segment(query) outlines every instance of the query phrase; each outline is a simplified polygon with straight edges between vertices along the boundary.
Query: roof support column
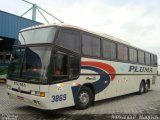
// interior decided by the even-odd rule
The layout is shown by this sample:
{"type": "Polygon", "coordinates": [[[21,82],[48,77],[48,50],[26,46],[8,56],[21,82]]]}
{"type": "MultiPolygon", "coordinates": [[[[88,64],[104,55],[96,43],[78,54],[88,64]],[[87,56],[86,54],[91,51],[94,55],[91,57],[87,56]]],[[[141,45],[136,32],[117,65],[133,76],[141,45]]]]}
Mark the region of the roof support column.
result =
{"type": "Polygon", "coordinates": [[[33,4],[32,15],[32,20],[36,21],[36,13],[37,5],[35,4],[33,4]]]}

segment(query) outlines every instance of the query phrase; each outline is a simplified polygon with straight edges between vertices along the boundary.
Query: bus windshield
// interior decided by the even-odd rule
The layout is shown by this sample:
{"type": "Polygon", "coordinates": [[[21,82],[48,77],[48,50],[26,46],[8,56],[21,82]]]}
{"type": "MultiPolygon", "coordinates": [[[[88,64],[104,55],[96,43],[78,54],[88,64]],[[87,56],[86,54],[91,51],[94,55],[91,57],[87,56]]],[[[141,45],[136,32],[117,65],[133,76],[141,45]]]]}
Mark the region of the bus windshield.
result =
{"type": "Polygon", "coordinates": [[[46,47],[41,47],[37,46],[39,47],[18,47],[13,49],[13,57],[11,61],[9,69],[8,78],[19,78],[19,80],[30,82],[47,83],[47,73],[50,59],[51,51],[51,47],[45,46],[46,47]]]}
{"type": "Polygon", "coordinates": [[[25,44],[29,44],[42,43],[52,43],[54,39],[55,34],[57,29],[56,27],[46,27],[44,28],[38,28],[25,31],[20,32],[19,35],[19,41],[21,45],[25,44]]]}

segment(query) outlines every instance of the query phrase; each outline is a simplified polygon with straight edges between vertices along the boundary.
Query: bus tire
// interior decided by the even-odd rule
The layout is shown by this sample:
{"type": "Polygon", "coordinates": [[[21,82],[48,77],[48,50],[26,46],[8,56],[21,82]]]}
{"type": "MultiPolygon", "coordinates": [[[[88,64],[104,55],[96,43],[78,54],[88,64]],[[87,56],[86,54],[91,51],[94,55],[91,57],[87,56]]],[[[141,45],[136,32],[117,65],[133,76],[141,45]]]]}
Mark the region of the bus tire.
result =
{"type": "Polygon", "coordinates": [[[145,82],[143,81],[141,81],[139,88],[138,94],[141,95],[144,93],[145,89],[145,82]]]}
{"type": "Polygon", "coordinates": [[[75,104],[76,109],[82,109],[80,110],[88,108],[92,103],[93,101],[93,94],[92,90],[88,87],[87,86],[83,86],[80,90],[77,96],[76,106],[75,104]]]}
{"type": "Polygon", "coordinates": [[[147,79],[147,81],[145,85],[145,91],[143,92],[147,93],[149,91],[150,87],[150,83],[147,79]]]}

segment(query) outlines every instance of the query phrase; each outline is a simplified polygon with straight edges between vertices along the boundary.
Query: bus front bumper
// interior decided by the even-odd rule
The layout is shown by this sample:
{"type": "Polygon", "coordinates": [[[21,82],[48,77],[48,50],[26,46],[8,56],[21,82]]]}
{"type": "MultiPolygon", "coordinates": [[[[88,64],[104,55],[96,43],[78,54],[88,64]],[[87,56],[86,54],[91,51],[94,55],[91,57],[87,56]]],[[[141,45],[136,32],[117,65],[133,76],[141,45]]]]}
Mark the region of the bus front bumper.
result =
{"type": "Polygon", "coordinates": [[[7,93],[9,97],[9,98],[13,99],[17,101],[19,101],[27,105],[37,108],[47,110],[51,109],[50,108],[49,104],[46,103],[48,103],[47,100],[47,96],[43,97],[36,96],[22,93],[10,90],[11,89],[7,89],[7,93]]]}

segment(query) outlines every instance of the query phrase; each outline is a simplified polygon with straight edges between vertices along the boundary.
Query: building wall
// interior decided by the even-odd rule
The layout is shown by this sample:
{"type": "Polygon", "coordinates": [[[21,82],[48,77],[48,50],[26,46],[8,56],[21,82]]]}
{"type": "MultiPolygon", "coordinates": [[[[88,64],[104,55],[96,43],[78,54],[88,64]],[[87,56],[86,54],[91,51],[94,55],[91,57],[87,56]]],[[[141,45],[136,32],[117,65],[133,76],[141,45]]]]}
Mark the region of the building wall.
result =
{"type": "Polygon", "coordinates": [[[37,25],[41,24],[41,23],[34,21],[18,16],[8,13],[1,11],[0,12],[0,37],[10,38],[13,39],[17,39],[18,33],[21,29],[35,25],[37,25]]]}

